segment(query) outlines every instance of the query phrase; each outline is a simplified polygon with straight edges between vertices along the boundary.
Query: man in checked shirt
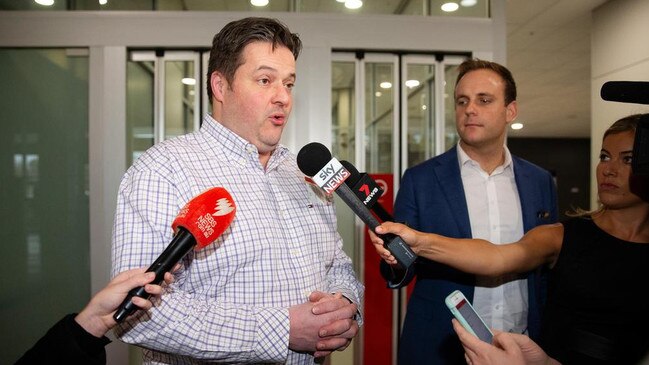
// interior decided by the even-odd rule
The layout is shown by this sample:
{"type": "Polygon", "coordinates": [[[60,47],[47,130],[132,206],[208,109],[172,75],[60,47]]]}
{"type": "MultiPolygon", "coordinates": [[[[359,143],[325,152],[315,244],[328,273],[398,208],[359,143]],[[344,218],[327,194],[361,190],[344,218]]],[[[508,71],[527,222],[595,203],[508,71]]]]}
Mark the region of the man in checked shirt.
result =
{"type": "Polygon", "coordinates": [[[336,230],[336,220],[331,200],[306,183],[296,164],[295,156],[278,143],[292,107],[291,90],[295,81],[295,64],[302,42],[279,21],[263,18],[247,18],[227,24],[214,38],[208,68],[208,94],[213,106],[213,115],[206,115],[198,131],[159,143],[143,154],[125,174],[119,188],[112,249],[113,275],[130,268],[149,265],[171,241],[170,224],[181,207],[193,197],[210,187],[221,186],[229,191],[237,206],[236,217],[228,229],[212,244],[185,257],[173,283],[154,308],[130,317],[115,331],[122,341],[143,347],[145,364],[198,364],[207,362],[312,364],[333,351],[345,349],[358,331],[363,287],[357,279],[348,256],[342,251],[342,241],[336,230]]]}

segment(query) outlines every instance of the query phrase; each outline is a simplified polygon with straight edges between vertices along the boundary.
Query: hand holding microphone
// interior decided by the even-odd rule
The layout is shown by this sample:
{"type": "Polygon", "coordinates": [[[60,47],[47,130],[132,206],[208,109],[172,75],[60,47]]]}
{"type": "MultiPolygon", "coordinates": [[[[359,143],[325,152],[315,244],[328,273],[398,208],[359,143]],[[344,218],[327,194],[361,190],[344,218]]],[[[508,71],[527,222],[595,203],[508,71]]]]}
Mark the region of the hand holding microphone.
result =
{"type": "MultiPolygon", "coordinates": [[[[373,232],[380,223],[345,182],[351,175],[349,171],[343,167],[341,163],[336,159],[332,157],[330,151],[323,145],[316,142],[305,145],[299,152],[297,158],[297,163],[300,170],[306,175],[312,177],[313,181],[327,193],[330,194],[335,191],[339,196],[373,232]]],[[[396,259],[398,263],[403,269],[407,269],[414,262],[417,257],[407,244],[399,237],[391,234],[381,235],[385,247],[396,259]]]]}
{"type": "MultiPolygon", "coordinates": [[[[155,278],[152,283],[158,284],[164,279],[164,273],[170,271],[177,262],[181,259],[193,248],[199,250],[216,240],[228,227],[234,218],[236,208],[233,200],[229,193],[223,187],[215,187],[204,192],[191,200],[182,208],[172,224],[175,234],[172,241],[162,253],[145,272],[155,272],[155,278]]],[[[118,323],[138,309],[136,305],[132,303],[131,298],[135,296],[148,299],[149,295],[142,286],[131,290],[116,312],[113,317],[118,323]]]]}

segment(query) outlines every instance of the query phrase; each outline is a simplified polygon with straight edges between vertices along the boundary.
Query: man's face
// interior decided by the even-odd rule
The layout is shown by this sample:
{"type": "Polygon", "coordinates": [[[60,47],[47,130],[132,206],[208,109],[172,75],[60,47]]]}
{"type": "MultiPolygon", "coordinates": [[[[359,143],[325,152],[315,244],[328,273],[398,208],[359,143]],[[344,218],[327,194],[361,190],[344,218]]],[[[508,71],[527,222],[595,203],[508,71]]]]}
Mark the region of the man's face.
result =
{"type": "Polygon", "coordinates": [[[503,145],[507,127],[510,122],[514,120],[517,114],[517,108],[516,101],[512,101],[509,105],[505,105],[504,95],[505,85],[503,80],[494,70],[480,69],[469,72],[462,77],[456,86],[455,93],[455,102],[456,124],[457,130],[463,143],[475,147],[503,145]]]}
{"type": "Polygon", "coordinates": [[[245,47],[242,54],[243,64],[238,67],[231,84],[223,77],[213,75],[212,88],[217,88],[213,97],[222,104],[220,115],[214,117],[225,126],[257,147],[261,155],[269,156],[279,143],[283,129],[288,120],[292,105],[292,97],[291,90],[295,81],[295,58],[289,49],[285,47],[277,47],[273,50],[272,44],[268,42],[252,42],[245,47]]]}

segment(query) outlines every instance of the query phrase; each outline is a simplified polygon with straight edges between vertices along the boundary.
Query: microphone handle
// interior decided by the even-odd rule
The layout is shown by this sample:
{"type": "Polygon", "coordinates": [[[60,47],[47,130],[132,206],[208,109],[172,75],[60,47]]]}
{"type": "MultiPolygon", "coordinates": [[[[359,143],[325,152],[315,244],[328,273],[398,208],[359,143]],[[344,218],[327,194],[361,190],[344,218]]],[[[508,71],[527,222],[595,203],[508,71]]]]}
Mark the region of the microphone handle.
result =
{"type": "Polygon", "coordinates": [[[380,220],[384,222],[388,221],[392,221],[393,222],[394,220],[393,216],[386,211],[380,203],[376,202],[371,208],[373,212],[377,215],[380,220]]]}
{"type": "MultiPolygon", "coordinates": [[[[155,272],[155,278],[151,284],[160,284],[164,278],[164,274],[172,269],[176,263],[180,261],[196,244],[196,240],[188,230],[181,226],[171,242],[163,252],[145,272],[155,272]]],[[[132,303],[131,299],[135,296],[147,299],[151,296],[146,292],[144,286],[140,286],[132,289],[120,305],[118,309],[113,316],[114,320],[119,323],[140,308],[136,305],[132,303]]]]}
{"type": "Polygon", "coordinates": [[[370,229],[374,232],[376,228],[381,224],[370,212],[366,206],[360,200],[351,189],[347,184],[341,184],[335,191],[339,196],[352,210],[370,229]]]}
{"type": "MultiPolygon", "coordinates": [[[[339,196],[365,224],[374,232],[376,228],[380,225],[379,221],[374,217],[368,209],[349,187],[345,184],[341,184],[336,191],[339,196]]],[[[385,248],[389,250],[396,259],[398,263],[403,269],[408,269],[417,257],[409,246],[398,236],[390,234],[378,235],[383,239],[385,248]]]]}

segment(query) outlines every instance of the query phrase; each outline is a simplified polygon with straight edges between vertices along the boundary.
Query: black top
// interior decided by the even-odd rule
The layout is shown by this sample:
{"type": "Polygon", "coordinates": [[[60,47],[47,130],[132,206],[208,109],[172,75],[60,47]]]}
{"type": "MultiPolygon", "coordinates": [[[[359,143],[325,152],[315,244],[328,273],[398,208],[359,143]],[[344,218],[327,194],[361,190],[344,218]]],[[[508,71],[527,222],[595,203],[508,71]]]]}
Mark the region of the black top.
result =
{"type": "Polygon", "coordinates": [[[74,320],[76,314],[69,314],[58,322],[30,349],[15,363],[18,364],[106,364],[106,355],[104,347],[111,341],[106,337],[98,338],[87,332],[74,320]]]}
{"type": "Polygon", "coordinates": [[[561,251],[556,264],[550,274],[546,310],[543,316],[540,344],[548,354],[565,365],[576,364],[635,364],[649,351],[649,244],[628,242],[612,236],[600,229],[590,218],[574,218],[564,222],[564,237],[561,251]]]}

